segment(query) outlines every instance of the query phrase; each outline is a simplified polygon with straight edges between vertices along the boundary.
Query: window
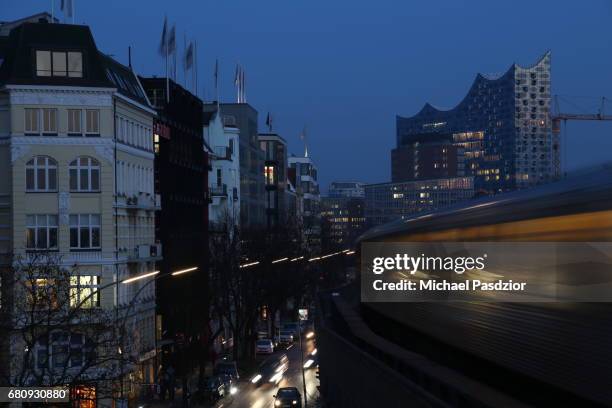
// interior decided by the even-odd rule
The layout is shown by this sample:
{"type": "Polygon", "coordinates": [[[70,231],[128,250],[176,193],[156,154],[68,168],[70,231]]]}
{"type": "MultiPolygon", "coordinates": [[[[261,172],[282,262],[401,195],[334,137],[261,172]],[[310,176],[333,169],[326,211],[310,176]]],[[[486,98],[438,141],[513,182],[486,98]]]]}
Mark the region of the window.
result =
{"type": "Polygon", "coordinates": [[[58,248],[58,219],[57,215],[26,215],[26,248],[30,250],[54,250],[58,248]]]}
{"type": "Polygon", "coordinates": [[[216,172],[216,183],[217,187],[220,187],[222,184],[222,169],[218,168],[216,172]]]}
{"type": "Polygon", "coordinates": [[[57,109],[46,108],[42,109],[43,113],[43,134],[48,134],[57,135],[57,109]]]}
{"type": "Polygon", "coordinates": [[[99,307],[100,305],[100,293],[98,289],[100,281],[98,276],[84,275],[78,276],[70,276],[70,307],[84,308],[99,307]]]}
{"type": "Polygon", "coordinates": [[[265,177],[266,185],[273,185],[274,183],[274,167],[272,166],[265,166],[265,177]]]}
{"type": "Polygon", "coordinates": [[[26,191],[31,192],[48,192],[57,190],[57,163],[49,157],[45,156],[36,156],[26,163],[26,191]]]}
{"type": "Polygon", "coordinates": [[[83,192],[100,191],[100,163],[95,159],[88,157],[79,157],[70,163],[69,168],[69,176],[70,190],[74,192],[83,192]]]}
{"type": "Polygon", "coordinates": [[[36,134],[36,135],[40,134],[39,121],[39,109],[33,109],[25,108],[25,134],[36,134]]]}
{"type": "Polygon", "coordinates": [[[83,77],[83,71],[82,52],[69,52],[53,51],[36,50],[36,72],[37,76],[50,77],[50,76],[57,77],[74,77],[79,78],[83,77]]]}
{"type": "Polygon", "coordinates": [[[24,283],[27,291],[26,296],[28,306],[34,310],[55,309],[58,307],[57,287],[54,279],[40,278],[31,278],[24,283]]]}
{"type": "Polygon", "coordinates": [[[100,135],[99,124],[99,110],[92,110],[88,109],[86,112],[86,131],[87,135],[100,135]]]}
{"type": "Polygon", "coordinates": [[[95,359],[94,348],[91,340],[86,339],[84,335],[79,333],[72,333],[61,331],[54,331],[49,335],[43,336],[36,342],[36,363],[38,368],[45,368],[54,367],[58,368],[81,367],[87,362],[95,359]]]}
{"type": "Polygon", "coordinates": [[[82,135],[82,111],[79,109],[68,109],[68,135],[82,135]]]}
{"type": "Polygon", "coordinates": [[[100,249],[100,215],[96,214],[80,214],[78,215],[70,215],[70,249],[100,249]]]}

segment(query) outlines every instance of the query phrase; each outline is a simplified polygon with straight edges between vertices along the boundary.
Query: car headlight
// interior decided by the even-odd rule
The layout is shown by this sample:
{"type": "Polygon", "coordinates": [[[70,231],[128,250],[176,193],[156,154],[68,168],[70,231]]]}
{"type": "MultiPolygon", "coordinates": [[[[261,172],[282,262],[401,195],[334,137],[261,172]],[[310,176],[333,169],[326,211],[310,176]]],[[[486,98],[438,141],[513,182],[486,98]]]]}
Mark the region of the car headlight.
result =
{"type": "Polygon", "coordinates": [[[238,390],[237,387],[233,386],[231,386],[230,389],[230,394],[232,395],[236,394],[238,390]]]}
{"type": "Polygon", "coordinates": [[[297,405],[297,400],[293,400],[292,403],[293,405],[297,405]]]}
{"type": "Polygon", "coordinates": [[[274,405],[278,407],[279,406],[281,406],[281,404],[280,400],[276,400],[274,404],[274,405]]]}

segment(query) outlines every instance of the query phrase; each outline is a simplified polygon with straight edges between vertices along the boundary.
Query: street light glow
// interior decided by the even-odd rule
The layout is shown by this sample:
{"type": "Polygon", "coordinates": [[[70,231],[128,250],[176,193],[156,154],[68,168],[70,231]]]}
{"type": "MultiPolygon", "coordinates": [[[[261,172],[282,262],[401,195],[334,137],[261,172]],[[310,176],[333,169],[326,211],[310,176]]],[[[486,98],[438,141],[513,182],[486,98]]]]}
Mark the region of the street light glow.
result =
{"type": "Polygon", "coordinates": [[[171,273],[172,276],[176,276],[182,274],[197,270],[199,268],[197,267],[192,267],[185,269],[176,271],[171,273]]]}
{"type": "Polygon", "coordinates": [[[321,257],[314,257],[316,258],[312,258],[307,261],[310,262],[317,261],[321,259],[321,257]]]}
{"type": "Polygon", "coordinates": [[[355,253],[354,249],[353,251],[350,251],[346,252],[346,255],[351,255],[355,253]]]}
{"type": "Polygon", "coordinates": [[[304,259],[304,256],[299,256],[301,257],[297,257],[290,260],[290,262],[294,262],[299,260],[304,259]]]}
{"type": "Polygon", "coordinates": [[[285,257],[283,258],[282,258],[275,260],[271,262],[273,264],[283,262],[288,260],[290,258],[285,257]]]}
{"type": "Polygon", "coordinates": [[[160,271],[154,271],[149,273],[148,273],[123,280],[122,283],[126,284],[132,282],[156,275],[160,273],[160,271]]]}
{"type": "Polygon", "coordinates": [[[260,263],[259,261],[255,261],[255,262],[248,263],[246,264],[240,265],[240,268],[244,268],[252,266],[254,266],[260,263]]]}

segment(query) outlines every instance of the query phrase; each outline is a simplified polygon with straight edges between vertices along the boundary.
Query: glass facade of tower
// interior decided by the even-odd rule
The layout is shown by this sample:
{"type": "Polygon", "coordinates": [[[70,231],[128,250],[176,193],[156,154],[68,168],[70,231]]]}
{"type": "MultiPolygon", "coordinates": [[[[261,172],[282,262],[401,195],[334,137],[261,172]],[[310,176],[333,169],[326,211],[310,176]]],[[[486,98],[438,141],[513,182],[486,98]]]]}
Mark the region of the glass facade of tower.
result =
{"type": "Polygon", "coordinates": [[[416,115],[406,118],[397,116],[397,148],[410,144],[416,135],[427,133],[443,133],[452,135],[453,144],[463,147],[465,154],[465,176],[474,176],[476,193],[487,194],[523,188],[551,181],[559,177],[560,157],[558,136],[552,134],[550,113],[551,97],[550,51],[533,66],[524,68],[514,63],[503,75],[493,76],[478,74],[466,96],[457,106],[449,110],[440,110],[427,103],[416,115]]]}

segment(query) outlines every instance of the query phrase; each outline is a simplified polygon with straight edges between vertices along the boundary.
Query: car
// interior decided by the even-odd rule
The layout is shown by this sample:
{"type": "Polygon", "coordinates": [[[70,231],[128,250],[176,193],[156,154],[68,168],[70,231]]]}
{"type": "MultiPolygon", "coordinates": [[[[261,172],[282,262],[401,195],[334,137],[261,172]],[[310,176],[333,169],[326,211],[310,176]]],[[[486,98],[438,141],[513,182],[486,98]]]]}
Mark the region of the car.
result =
{"type": "Polygon", "coordinates": [[[226,384],[223,379],[221,375],[216,375],[205,380],[204,391],[210,401],[215,401],[224,397],[229,391],[226,384]]]}
{"type": "Polygon", "coordinates": [[[214,369],[214,374],[219,375],[226,374],[231,376],[234,381],[238,381],[240,378],[238,371],[237,366],[235,361],[228,360],[224,360],[217,363],[214,369]]]}
{"type": "Polygon", "coordinates": [[[272,354],[274,351],[274,345],[271,339],[261,339],[256,341],[256,353],[261,354],[272,354]]]}
{"type": "Polygon", "coordinates": [[[288,323],[283,323],[281,331],[290,331],[296,339],[299,338],[300,332],[300,324],[296,322],[292,322],[288,323]]]}
{"type": "Polygon", "coordinates": [[[285,408],[289,407],[294,408],[302,408],[301,395],[296,387],[284,387],[279,389],[274,397],[274,408],[285,408]]]}
{"type": "Polygon", "coordinates": [[[260,365],[251,379],[251,383],[257,386],[266,383],[278,384],[282,379],[289,366],[289,360],[286,354],[282,352],[282,354],[269,357],[260,365]]]}
{"type": "Polygon", "coordinates": [[[294,338],[293,333],[292,331],[285,330],[281,330],[279,334],[279,336],[278,340],[279,344],[287,346],[288,345],[292,343],[293,343],[294,338]]]}

